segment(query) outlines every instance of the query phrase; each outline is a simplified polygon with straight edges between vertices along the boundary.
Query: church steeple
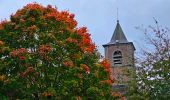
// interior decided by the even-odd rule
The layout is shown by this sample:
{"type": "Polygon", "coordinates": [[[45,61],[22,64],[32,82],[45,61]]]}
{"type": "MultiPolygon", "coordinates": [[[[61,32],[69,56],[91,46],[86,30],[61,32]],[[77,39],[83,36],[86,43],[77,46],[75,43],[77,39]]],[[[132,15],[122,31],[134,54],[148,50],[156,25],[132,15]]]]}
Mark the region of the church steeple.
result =
{"type": "Polygon", "coordinates": [[[118,43],[127,43],[128,41],[125,35],[124,34],[124,33],[119,23],[119,20],[117,20],[117,24],[112,37],[110,42],[111,44],[118,43]]]}
{"type": "Polygon", "coordinates": [[[134,65],[134,54],[135,48],[133,44],[133,42],[128,42],[128,41],[119,23],[119,21],[117,18],[117,22],[116,27],[114,31],[113,35],[109,43],[103,45],[105,53],[105,58],[109,60],[111,65],[112,72],[111,72],[115,80],[116,80],[113,85],[113,92],[117,91],[123,93],[125,92],[127,88],[127,84],[126,83],[133,77],[129,75],[127,77],[127,75],[125,71],[133,71],[135,70],[134,65]]]}

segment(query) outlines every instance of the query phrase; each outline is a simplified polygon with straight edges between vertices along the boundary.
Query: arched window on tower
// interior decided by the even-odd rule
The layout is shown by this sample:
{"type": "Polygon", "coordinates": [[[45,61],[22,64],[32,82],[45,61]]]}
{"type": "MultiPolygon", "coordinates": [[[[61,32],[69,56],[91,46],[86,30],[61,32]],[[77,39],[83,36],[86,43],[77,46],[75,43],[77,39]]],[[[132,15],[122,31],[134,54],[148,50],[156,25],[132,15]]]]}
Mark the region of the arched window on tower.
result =
{"type": "Polygon", "coordinates": [[[121,51],[115,51],[113,54],[113,61],[114,65],[121,65],[122,63],[122,55],[121,51]]]}

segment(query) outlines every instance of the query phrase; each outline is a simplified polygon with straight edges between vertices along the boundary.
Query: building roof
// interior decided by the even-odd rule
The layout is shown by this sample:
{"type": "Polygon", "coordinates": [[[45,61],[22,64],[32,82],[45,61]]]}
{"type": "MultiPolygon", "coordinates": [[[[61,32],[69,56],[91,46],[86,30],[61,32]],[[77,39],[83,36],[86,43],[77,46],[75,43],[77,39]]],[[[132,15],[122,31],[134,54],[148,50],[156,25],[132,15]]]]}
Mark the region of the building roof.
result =
{"type": "Polygon", "coordinates": [[[124,34],[124,33],[119,23],[119,21],[117,21],[117,24],[115,30],[111,39],[110,43],[112,43],[112,44],[117,42],[120,43],[127,43],[128,41],[125,35],[124,34]]]}
{"type": "Polygon", "coordinates": [[[135,48],[132,42],[128,42],[128,41],[119,23],[119,20],[117,20],[117,24],[111,39],[109,43],[103,45],[103,47],[105,47],[110,45],[114,45],[117,44],[115,45],[120,44],[132,44],[132,45],[134,48],[135,50],[135,48]]]}

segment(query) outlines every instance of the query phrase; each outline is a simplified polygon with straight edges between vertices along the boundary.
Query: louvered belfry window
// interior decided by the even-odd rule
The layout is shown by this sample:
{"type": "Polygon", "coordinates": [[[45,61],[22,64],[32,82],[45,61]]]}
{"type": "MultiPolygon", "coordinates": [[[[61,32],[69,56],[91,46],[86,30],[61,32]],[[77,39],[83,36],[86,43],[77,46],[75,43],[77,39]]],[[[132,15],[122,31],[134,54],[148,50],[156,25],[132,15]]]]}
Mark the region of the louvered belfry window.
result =
{"type": "Polygon", "coordinates": [[[114,65],[121,65],[122,63],[122,55],[121,51],[115,51],[113,54],[113,61],[114,65]]]}

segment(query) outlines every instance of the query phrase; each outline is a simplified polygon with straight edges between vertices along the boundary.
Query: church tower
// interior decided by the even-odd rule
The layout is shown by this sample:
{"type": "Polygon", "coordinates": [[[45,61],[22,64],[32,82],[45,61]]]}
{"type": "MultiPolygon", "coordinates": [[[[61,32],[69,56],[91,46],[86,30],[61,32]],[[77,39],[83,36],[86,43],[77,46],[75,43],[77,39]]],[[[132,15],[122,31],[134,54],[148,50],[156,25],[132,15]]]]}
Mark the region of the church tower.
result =
{"type": "Polygon", "coordinates": [[[129,75],[128,76],[126,71],[131,69],[134,70],[134,54],[135,48],[132,42],[128,42],[128,41],[119,23],[119,20],[117,20],[117,24],[112,37],[109,43],[103,45],[105,52],[105,58],[109,60],[111,64],[112,74],[115,81],[113,84],[113,90],[117,89],[122,91],[124,91],[125,87],[126,87],[126,83],[130,80],[130,76],[129,75]],[[122,87],[122,90],[121,89],[122,87]]]}

